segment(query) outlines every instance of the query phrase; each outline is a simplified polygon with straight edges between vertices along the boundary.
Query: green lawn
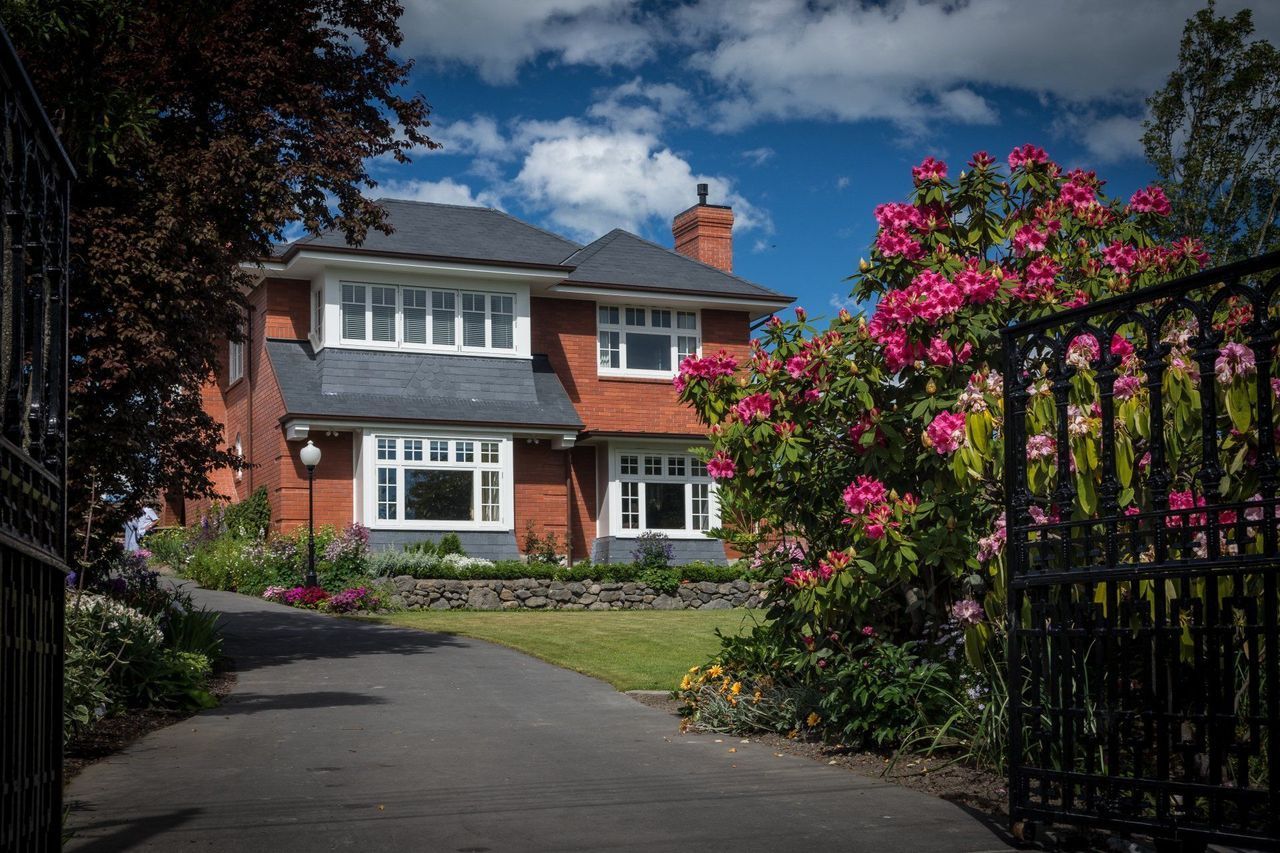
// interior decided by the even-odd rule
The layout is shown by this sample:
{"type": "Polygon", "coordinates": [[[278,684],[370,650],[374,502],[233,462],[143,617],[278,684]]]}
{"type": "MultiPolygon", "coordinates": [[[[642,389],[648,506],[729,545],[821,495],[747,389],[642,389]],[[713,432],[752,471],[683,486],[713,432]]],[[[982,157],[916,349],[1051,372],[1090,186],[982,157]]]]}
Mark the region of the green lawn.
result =
{"type": "Polygon", "coordinates": [[[505,645],[558,665],[604,680],[619,690],[673,689],[690,666],[704,663],[720,648],[715,628],[725,633],[744,633],[764,618],[761,610],[643,611],[596,612],[530,611],[410,611],[369,618],[393,625],[478,638],[505,645]]]}

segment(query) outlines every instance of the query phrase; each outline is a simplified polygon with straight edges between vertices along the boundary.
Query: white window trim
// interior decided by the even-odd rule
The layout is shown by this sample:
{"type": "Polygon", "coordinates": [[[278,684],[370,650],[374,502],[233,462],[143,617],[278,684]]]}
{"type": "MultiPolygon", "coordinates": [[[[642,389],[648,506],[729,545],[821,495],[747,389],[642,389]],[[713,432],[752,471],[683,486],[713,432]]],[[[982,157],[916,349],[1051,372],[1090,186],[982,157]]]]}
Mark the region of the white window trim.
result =
{"type": "MultiPolygon", "coordinates": [[[[521,293],[482,286],[471,287],[429,282],[396,282],[336,278],[334,300],[337,334],[330,344],[348,348],[447,353],[512,357],[527,355],[527,347],[522,347],[522,330],[521,293]],[[446,292],[454,294],[454,343],[448,344],[405,342],[404,337],[404,289],[427,290],[426,327],[428,340],[434,337],[432,292],[446,292]],[[373,288],[393,288],[395,293],[394,341],[373,341],[373,288]],[[464,292],[483,296],[485,312],[485,344],[481,346],[465,346],[462,304],[464,292]],[[365,288],[364,296],[365,338],[347,338],[342,320],[344,306],[342,291],[344,284],[365,288]],[[492,347],[493,323],[493,297],[508,297],[512,303],[512,345],[509,349],[492,347]]],[[[315,332],[313,318],[313,338],[318,337],[315,332]]]]}
{"type": "Polygon", "coordinates": [[[471,531],[508,531],[514,529],[513,440],[510,434],[501,435],[443,430],[422,431],[390,429],[365,430],[361,439],[360,463],[357,468],[358,488],[361,498],[363,519],[366,526],[375,530],[471,531]],[[404,469],[468,470],[473,472],[473,520],[404,520],[404,469]],[[378,468],[397,468],[397,519],[378,519],[378,468]],[[482,482],[481,471],[496,471],[500,472],[499,495],[499,519],[495,521],[481,521],[482,482]],[[410,439],[423,441],[423,461],[407,461],[403,459],[403,441],[397,441],[397,460],[378,460],[377,443],[378,438],[410,439]],[[430,462],[430,443],[432,439],[450,441],[450,458],[449,462],[430,462]],[[454,459],[454,441],[474,441],[474,462],[460,463],[454,459]],[[499,446],[499,461],[495,464],[481,463],[480,442],[496,442],[499,446]]]}
{"type": "Polygon", "coordinates": [[[687,452],[687,446],[610,445],[608,452],[609,483],[607,487],[609,520],[608,529],[602,534],[620,538],[636,538],[646,533],[662,533],[672,539],[706,539],[706,530],[691,529],[693,510],[693,486],[695,482],[708,484],[708,529],[720,526],[720,511],[716,482],[708,477],[695,477],[692,472],[693,456],[687,452]],[[649,528],[645,515],[645,490],[643,484],[646,480],[661,482],[682,482],[685,486],[685,529],[649,528]],[[623,481],[640,482],[639,501],[641,527],[637,528],[622,528],[622,485],[623,481]],[[667,459],[672,456],[685,457],[687,474],[683,477],[667,475],[667,459]],[[645,475],[644,460],[646,456],[662,456],[664,471],[662,475],[645,475]],[[638,475],[624,475],[620,472],[622,456],[638,456],[638,475]]]}
{"type": "Polygon", "coordinates": [[[703,324],[701,311],[684,306],[597,302],[595,313],[597,326],[596,343],[596,357],[598,376],[664,379],[673,379],[679,371],[679,337],[696,337],[698,342],[694,355],[701,357],[703,341],[703,324]],[[636,369],[627,367],[627,355],[626,336],[628,332],[647,334],[668,334],[670,339],[671,370],[636,369]],[[605,366],[600,360],[600,332],[617,332],[619,337],[619,367],[605,366]],[[651,325],[653,310],[670,311],[673,324],[669,327],[655,327],[651,325]],[[648,324],[644,326],[628,325],[626,321],[627,309],[644,310],[648,324]],[[618,324],[606,324],[601,321],[601,312],[603,308],[617,309],[619,317],[618,324]],[[678,316],[682,313],[692,313],[695,317],[696,329],[680,329],[678,316]]]}
{"type": "Polygon", "coordinates": [[[236,341],[228,339],[228,386],[234,384],[243,378],[245,365],[245,353],[247,338],[247,328],[241,330],[246,335],[244,340],[236,341]]]}

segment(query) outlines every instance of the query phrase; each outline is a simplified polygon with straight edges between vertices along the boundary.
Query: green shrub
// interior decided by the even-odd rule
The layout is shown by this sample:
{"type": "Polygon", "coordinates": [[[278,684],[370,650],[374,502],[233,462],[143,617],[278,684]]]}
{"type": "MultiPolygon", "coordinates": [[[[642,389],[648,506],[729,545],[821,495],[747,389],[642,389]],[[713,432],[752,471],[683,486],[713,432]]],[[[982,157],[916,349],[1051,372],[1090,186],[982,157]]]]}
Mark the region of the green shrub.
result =
{"type": "Polygon", "coordinates": [[[548,532],[541,538],[536,533],[532,521],[527,524],[524,540],[524,552],[526,559],[530,561],[551,564],[558,564],[560,557],[560,543],[554,532],[548,532]]]}
{"type": "Polygon", "coordinates": [[[271,513],[267,489],[262,486],[253,491],[249,497],[242,501],[228,505],[222,514],[222,524],[228,535],[240,539],[263,540],[270,529],[271,513]]]}
{"type": "Polygon", "coordinates": [[[429,539],[424,539],[412,543],[408,543],[403,546],[403,553],[414,554],[433,555],[437,554],[436,545],[434,541],[429,539]]]}
{"type": "Polygon", "coordinates": [[[952,681],[950,673],[938,663],[922,660],[916,652],[914,643],[896,644],[873,637],[846,647],[830,657],[822,683],[824,690],[820,708],[825,733],[845,745],[882,747],[896,746],[924,723],[945,716],[940,702],[952,681]]]}
{"type": "Polygon", "coordinates": [[[585,561],[570,567],[555,563],[515,560],[491,561],[457,555],[438,556],[430,554],[386,550],[373,552],[367,557],[367,572],[376,577],[412,576],[421,579],[469,579],[502,580],[527,578],[569,581],[600,581],[645,583],[664,592],[673,592],[682,580],[693,582],[706,581],[721,583],[752,576],[741,562],[725,566],[705,563],[646,570],[632,563],[598,564],[585,561]]]}
{"type": "Polygon", "coordinates": [[[176,651],[200,654],[214,664],[222,658],[222,640],[217,625],[220,615],[203,609],[190,609],[178,607],[171,612],[165,622],[164,629],[167,644],[176,651]]]}
{"type": "Polygon", "coordinates": [[[151,561],[155,563],[179,568],[188,556],[188,533],[186,529],[181,527],[167,527],[152,530],[146,534],[143,540],[144,547],[151,552],[151,561]]]}
{"type": "Polygon", "coordinates": [[[441,556],[446,556],[452,554],[466,556],[460,539],[456,533],[449,532],[442,536],[436,546],[436,553],[441,556]]]}
{"type": "Polygon", "coordinates": [[[674,556],[673,549],[666,534],[658,532],[646,532],[638,537],[633,556],[635,563],[643,570],[659,570],[667,568],[674,556]]]}

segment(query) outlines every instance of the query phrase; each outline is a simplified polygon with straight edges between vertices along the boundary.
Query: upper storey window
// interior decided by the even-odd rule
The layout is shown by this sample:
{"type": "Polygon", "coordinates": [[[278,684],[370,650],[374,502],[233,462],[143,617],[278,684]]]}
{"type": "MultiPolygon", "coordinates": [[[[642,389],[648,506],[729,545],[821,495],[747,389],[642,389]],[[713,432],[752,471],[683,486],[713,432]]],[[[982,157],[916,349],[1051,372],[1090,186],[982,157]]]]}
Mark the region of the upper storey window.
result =
{"type": "Polygon", "coordinates": [[[600,373],[668,378],[674,375],[679,364],[686,357],[699,354],[700,345],[699,316],[697,312],[661,308],[601,305],[598,309],[598,345],[600,373]]]}
{"type": "Polygon", "coordinates": [[[516,348],[515,333],[515,296],[511,294],[349,282],[342,282],[340,297],[341,339],[343,343],[361,343],[390,347],[446,349],[468,351],[491,350],[514,352],[516,348]]]}

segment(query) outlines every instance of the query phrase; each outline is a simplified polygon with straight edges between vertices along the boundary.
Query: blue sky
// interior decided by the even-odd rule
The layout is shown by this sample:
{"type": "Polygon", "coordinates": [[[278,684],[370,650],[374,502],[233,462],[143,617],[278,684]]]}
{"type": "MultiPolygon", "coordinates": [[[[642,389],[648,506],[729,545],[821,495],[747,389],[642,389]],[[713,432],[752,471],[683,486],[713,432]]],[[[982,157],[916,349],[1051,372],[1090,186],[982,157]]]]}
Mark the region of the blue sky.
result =
{"type": "MultiPolygon", "coordinates": [[[[1063,165],[1096,168],[1113,194],[1128,194],[1152,179],[1140,146],[1143,100],[1173,70],[1183,21],[1201,4],[1190,0],[888,0],[696,0],[640,3],[627,0],[404,0],[404,54],[417,62],[412,84],[434,106],[432,137],[445,145],[439,152],[415,154],[412,164],[373,163],[378,195],[493,206],[584,243],[618,226],[670,247],[670,217],[696,201],[694,184],[711,183],[711,201],[735,208],[735,273],[797,297],[812,313],[830,313],[848,294],[845,282],[873,237],[875,204],[904,198],[910,188],[909,167],[928,154],[945,159],[956,174],[975,150],[986,149],[999,158],[1027,140],[1043,145],[1063,165]]],[[[1258,34],[1280,42],[1280,2],[1220,2],[1220,14],[1253,5],[1258,34]]]]}

